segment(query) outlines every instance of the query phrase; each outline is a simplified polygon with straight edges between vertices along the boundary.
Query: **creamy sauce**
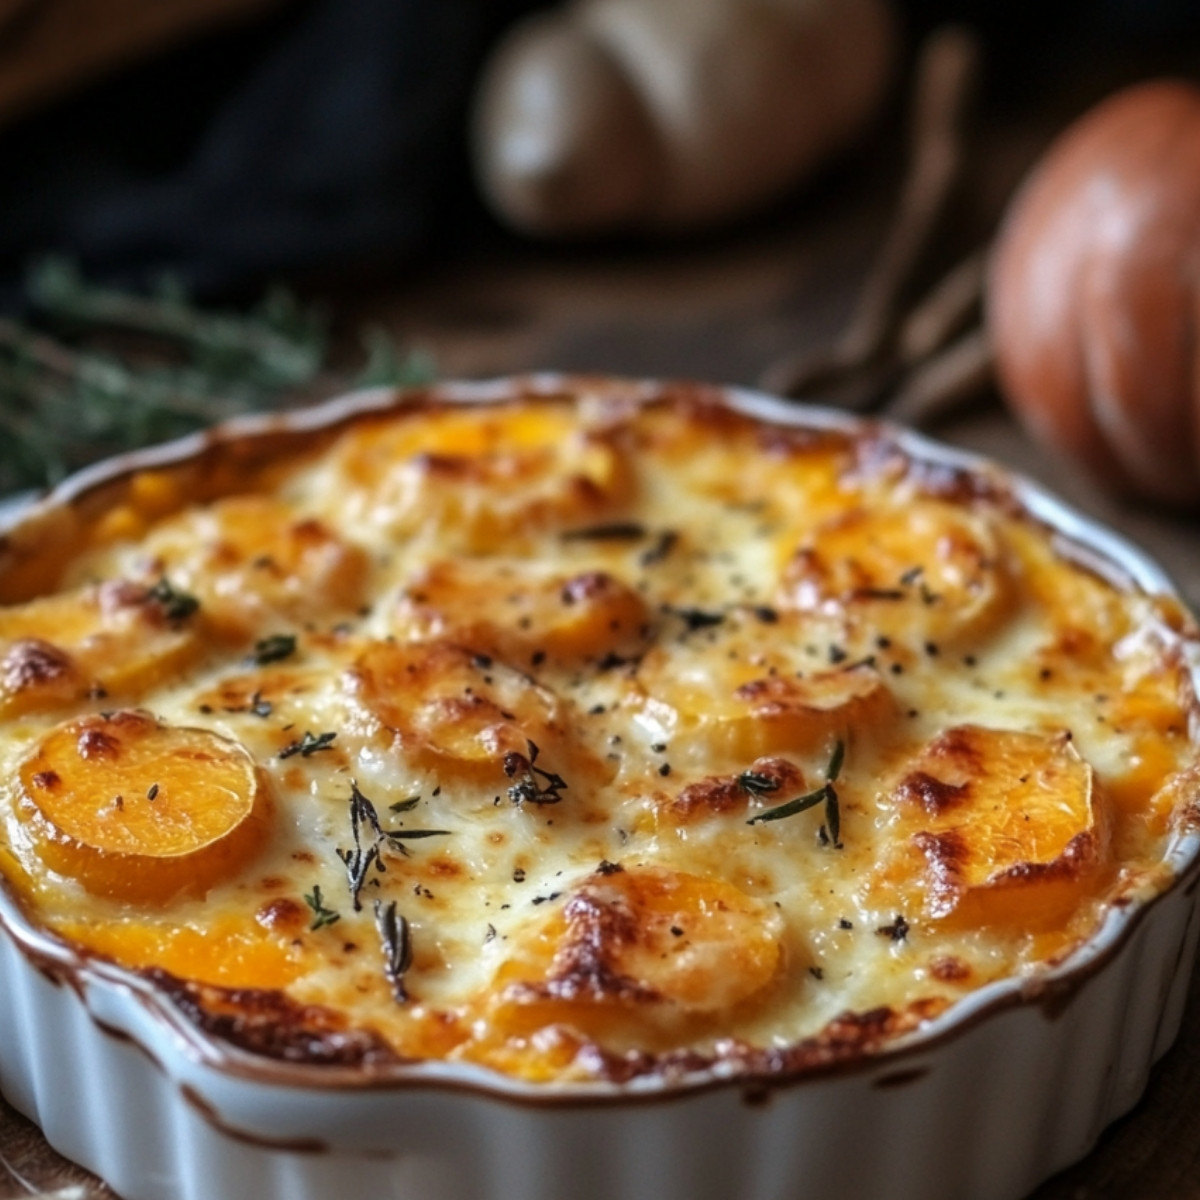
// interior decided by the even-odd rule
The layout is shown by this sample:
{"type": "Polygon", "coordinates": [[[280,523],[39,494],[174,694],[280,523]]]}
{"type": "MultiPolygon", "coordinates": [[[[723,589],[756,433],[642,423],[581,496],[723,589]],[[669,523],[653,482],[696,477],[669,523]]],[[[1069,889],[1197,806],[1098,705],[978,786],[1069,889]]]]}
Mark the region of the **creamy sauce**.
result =
{"type": "Polygon", "coordinates": [[[928,473],[840,434],[783,432],[703,405],[618,406],[582,400],[412,412],[350,429],[321,457],[284,473],[271,492],[192,509],[152,477],[132,492],[169,498],[105,518],[62,580],[61,596],[0,609],[4,869],[35,917],[67,937],[124,963],[230,987],[281,989],[298,1003],[327,1006],[406,1056],[471,1060],[531,1079],[584,1077],[682,1052],[710,1058],[802,1042],[848,1011],[932,1014],[994,978],[1036,971],[1090,934],[1110,900],[1152,879],[1174,820],[1193,796],[1192,690],[1175,650],[1188,622],[1172,603],[1117,588],[1055,553],[1045,530],[990,489],[928,473]],[[204,729],[248,753],[258,769],[255,800],[228,810],[261,823],[252,840],[240,825],[201,862],[154,842],[154,803],[186,802],[203,763],[170,753],[117,804],[84,748],[29,766],[50,731],[91,714],[143,710],[169,729],[204,729]],[[73,845],[52,816],[79,802],[97,829],[131,819],[133,797],[151,815],[142,856],[73,845]]]}

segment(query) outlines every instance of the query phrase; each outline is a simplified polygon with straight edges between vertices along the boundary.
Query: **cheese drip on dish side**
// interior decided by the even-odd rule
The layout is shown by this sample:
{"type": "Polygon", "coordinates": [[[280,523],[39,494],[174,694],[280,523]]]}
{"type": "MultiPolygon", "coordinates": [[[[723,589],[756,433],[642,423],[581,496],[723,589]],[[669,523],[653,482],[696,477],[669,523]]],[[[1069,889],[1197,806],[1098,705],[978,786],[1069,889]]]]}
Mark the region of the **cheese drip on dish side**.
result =
{"type": "Polygon", "coordinates": [[[727,1060],[731,1069],[868,1050],[994,979],[1038,972],[1092,934],[1110,903],[1163,886],[1162,847],[1196,791],[1192,687],[1176,645],[1191,627],[1174,603],[1120,587],[1079,564],[991,478],[915,462],[881,436],[780,427],[686,395],[644,404],[586,395],[467,406],[414,405],[352,423],[314,454],[264,469],[228,495],[192,506],[167,468],[135,475],[122,502],[94,520],[53,590],[0,608],[4,874],[32,917],[71,942],[184,989],[200,1021],[246,1009],[239,1038],[252,1049],[320,1060],[319,1045],[356,1034],[367,1058],[468,1060],[528,1080],[613,1078],[727,1060]],[[256,1041],[253,1013],[267,995],[299,1033],[284,1049],[256,1041]]]}

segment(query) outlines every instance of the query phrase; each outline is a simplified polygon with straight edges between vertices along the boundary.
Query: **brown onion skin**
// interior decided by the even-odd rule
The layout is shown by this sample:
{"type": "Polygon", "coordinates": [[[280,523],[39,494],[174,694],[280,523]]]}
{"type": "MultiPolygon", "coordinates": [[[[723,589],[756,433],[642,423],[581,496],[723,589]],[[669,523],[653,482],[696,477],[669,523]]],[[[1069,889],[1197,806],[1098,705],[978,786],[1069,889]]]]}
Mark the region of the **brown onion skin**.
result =
{"type": "Polygon", "coordinates": [[[1159,80],[1127,88],[1101,103],[1067,129],[1048,150],[1011,205],[998,237],[987,285],[987,318],[1001,388],[1015,413],[1037,439],[1081,463],[1107,487],[1159,503],[1186,507],[1200,502],[1200,87],[1181,81],[1159,80]]]}

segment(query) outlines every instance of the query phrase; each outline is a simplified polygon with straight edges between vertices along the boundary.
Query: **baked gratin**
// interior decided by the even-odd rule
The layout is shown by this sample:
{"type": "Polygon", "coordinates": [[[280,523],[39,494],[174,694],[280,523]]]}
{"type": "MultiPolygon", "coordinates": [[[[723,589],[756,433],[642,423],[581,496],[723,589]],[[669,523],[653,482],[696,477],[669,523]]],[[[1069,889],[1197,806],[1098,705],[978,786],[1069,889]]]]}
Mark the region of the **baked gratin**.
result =
{"type": "Polygon", "coordinates": [[[0,777],[3,781],[3,874],[29,920],[84,955],[140,974],[214,1041],[282,1060],[384,1071],[417,1059],[467,1063],[527,1082],[617,1081],[712,1070],[722,1077],[790,1076],[872,1054],[1000,978],[1031,980],[1069,959],[1111,912],[1169,887],[1164,848],[1197,814],[1193,623],[1173,598],[1149,593],[1102,556],[1046,524],[998,471],[914,456],[888,428],[771,420],[701,388],[572,381],[459,405],[434,392],[347,409],[338,419],[228,436],[103,477],[11,531],[0,563],[0,777]]]}

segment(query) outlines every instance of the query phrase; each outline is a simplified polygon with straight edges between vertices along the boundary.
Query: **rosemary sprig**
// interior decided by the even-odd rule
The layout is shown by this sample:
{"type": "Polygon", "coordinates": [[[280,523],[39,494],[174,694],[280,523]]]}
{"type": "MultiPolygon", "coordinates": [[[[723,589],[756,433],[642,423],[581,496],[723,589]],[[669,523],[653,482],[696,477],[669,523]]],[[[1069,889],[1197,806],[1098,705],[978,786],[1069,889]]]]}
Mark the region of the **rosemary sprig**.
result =
{"type": "Polygon", "coordinates": [[[277,288],[246,311],[213,311],[193,305],[179,287],[166,282],[149,295],[91,286],[70,261],[54,258],[37,264],[26,279],[32,317],[27,322],[0,318],[0,462],[0,493],[53,483],[72,470],[105,455],[178,436],[241,412],[273,409],[313,401],[360,384],[402,385],[429,381],[433,374],[429,362],[398,347],[382,328],[361,332],[367,363],[360,374],[330,370],[329,322],[323,313],[277,288]]]}

